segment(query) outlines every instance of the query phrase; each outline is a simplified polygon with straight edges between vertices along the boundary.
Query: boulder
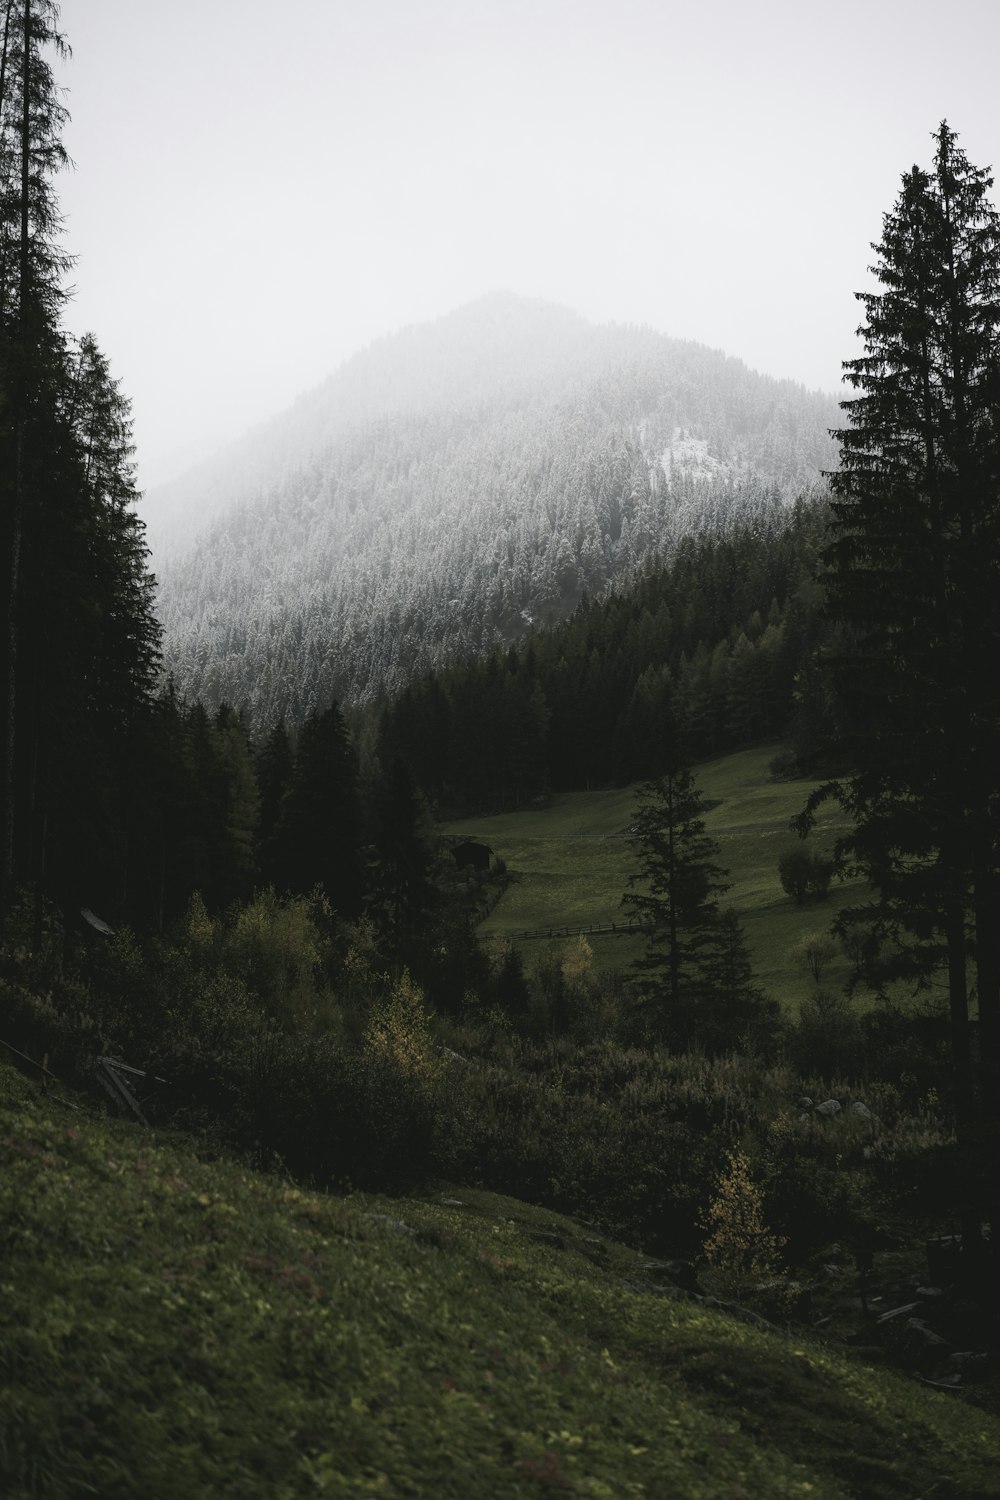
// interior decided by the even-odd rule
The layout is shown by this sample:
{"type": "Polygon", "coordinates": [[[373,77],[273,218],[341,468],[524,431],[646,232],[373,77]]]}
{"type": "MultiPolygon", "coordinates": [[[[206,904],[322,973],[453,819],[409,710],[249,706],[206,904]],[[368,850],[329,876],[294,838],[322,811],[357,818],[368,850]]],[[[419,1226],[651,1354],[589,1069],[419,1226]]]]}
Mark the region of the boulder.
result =
{"type": "Polygon", "coordinates": [[[930,1327],[924,1320],[917,1318],[908,1318],[903,1328],[901,1341],[904,1351],[919,1362],[941,1359],[950,1353],[952,1347],[947,1340],[930,1327]]]}
{"type": "Polygon", "coordinates": [[[401,1237],[415,1236],[416,1232],[411,1226],[389,1215],[380,1213],[370,1213],[365,1216],[374,1224],[385,1232],[401,1237]]]}
{"type": "Polygon", "coordinates": [[[692,1293],[701,1293],[702,1289],[698,1281],[697,1273],[694,1264],[689,1261],[677,1259],[666,1261],[648,1261],[643,1264],[643,1270],[660,1280],[665,1281],[692,1293]]]}
{"type": "Polygon", "coordinates": [[[836,1099],[829,1099],[816,1106],[816,1113],[827,1118],[832,1117],[840,1113],[842,1108],[841,1104],[836,1099]]]}

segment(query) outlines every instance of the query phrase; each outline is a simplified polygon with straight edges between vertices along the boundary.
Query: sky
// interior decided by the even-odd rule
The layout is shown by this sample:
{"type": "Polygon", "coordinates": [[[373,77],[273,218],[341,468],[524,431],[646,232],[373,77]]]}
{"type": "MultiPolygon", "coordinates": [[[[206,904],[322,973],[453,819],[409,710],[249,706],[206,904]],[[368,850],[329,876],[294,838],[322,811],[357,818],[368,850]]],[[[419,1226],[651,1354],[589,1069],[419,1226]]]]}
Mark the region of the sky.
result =
{"type": "Polygon", "coordinates": [[[932,160],[931,131],[946,117],[974,165],[1000,165],[1000,2],[985,0],[686,0],[295,0],[63,0],[60,18],[74,56],[57,70],[71,117],[64,139],[76,167],[58,179],[66,248],[77,257],[67,326],[95,333],[133,405],[140,484],[154,485],[287,405],[373,339],[502,289],[566,304],[593,321],[640,323],[724,350],[763,372],[834,391],[843,361],[858,352],[856,291],[867,285],[871,251],[906,169],[932,160]]]}

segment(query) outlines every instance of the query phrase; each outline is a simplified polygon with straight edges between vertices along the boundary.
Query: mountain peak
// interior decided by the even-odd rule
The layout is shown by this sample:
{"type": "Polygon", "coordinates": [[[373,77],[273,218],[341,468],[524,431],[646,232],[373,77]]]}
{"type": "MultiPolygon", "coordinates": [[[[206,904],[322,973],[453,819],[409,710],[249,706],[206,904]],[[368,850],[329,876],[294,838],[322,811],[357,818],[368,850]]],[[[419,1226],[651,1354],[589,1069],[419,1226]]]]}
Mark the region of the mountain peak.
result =
{"type": "Polygon", "coordinates": [[[230,449],[222,464],[191,476],[178,498],[203,529],[195,545],[178,535],[173,557],[157,556],[167,662],[184,690],[210,703],[221,695],[263,722],[308,711],[307,704],[374,697],[457,655],[472,656],[568,612],[580,598],[668,555],[683,535],[759,514],[808,490],[837,459],[826,430],[838,420],[835,401],[760,375],[720,353],[643,329],[594,326],[564,307],[495,291],[431,323],[400,331],[360,352],[286,413],[230,449]]]}

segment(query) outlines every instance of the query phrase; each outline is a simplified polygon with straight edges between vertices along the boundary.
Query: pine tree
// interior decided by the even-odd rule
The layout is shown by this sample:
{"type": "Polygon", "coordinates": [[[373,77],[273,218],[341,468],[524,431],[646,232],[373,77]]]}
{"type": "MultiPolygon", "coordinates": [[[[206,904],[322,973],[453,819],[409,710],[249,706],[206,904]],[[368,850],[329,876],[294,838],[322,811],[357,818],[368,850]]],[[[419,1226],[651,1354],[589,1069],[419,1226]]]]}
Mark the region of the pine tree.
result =
{"type": "Polygon", "coordinates": [[[840,431],[841,469],[832,476],[832,541],[827,552],[829,610],[848,644],[834,664],[841,731],[835,753],[855,774],[836,789],[858,825],[843,847],[879,890],[883,923],[915,939],[947,964],[960,1129],[967,1133],[973,1108],[968,1011],[973,958],[978,996],[980,1054],[987,1070],[981,1097],[996,1100],[1000,1081],[1000,960],[995,913],[1000,890],[1000,590],[1000,217],[988,198],[992,177],[969,163],[947,123],[941,123],[932,170],[911,169],[876,246],[878,291],[862,293],[864,354],[845,363],[856,396],[842,404],[850,425],[840,431]]]}
{"type": "Polygon", "coordinates": [[[53,391],[58,381],[61,351],[56,317],[63,298],[60,277],[67,264],[53,240],[59,220],[50,178],[66,159],[59,134],[66,115],[58,101],[45,48],[66,52],[52,0],[6,0],[0,64],[0,464],[2,511],[3,698],[4,706],[2,829],[0,907],[10,900],[16,873],[25,873],[34,820],[33,799],[23,768],[34,761],[33,747],[22,729],[34,714],[19,701],[22,687],[32,677],[22,658],[25,639],[20,611],[31,560],[25,557],[25,527],[37,510],[45,479],[39,467],[52,442],[53,391]]]}
{"type": "Polygon", "coordinates": [[[283,820],[279,835],[284,886],[291,891],[307,893],[319,884],[336,912],[347,919],[357,916],[361,907],[362,885],[360,857],[360,808],[357,759],[339,708],[335,702],[325,711],[312,713],[299,731],[290,790],[285,801],[283,820]]]}
{"type": "Polygon", "coordinates": [[[701,815],[701,798],[689,769],[676,765],[642,787],[631,833],[637,867],[622,904],[649,929],[648,951],[635,961],[640,995],[652,1016],[654,1029],[674,1045],[688,1045],[696,1039],[700,1016],[712,1006],[711,973],[719,936],[718,897],[728,889],[714,841],[706,833],[701,815]]]}
{"type": "Polygon", "coordinates": [[[376,788],[373,826],[375,862],[371,875],[368,909],[374,915],[387,949],[396,964],[407,967],[422,979],[426,973],[427,950],[432,939],[441,899],[432,879],[435,856],[432,825],[422,798],[407,768],[397,760],[376,788]]]}
{"type": "Polygon", "coordinates": [[[61,328],[68,260],[58,246],[59,217],[51,177],[68,160],[59,135],[65,119],[47,57],[67,53],[53,0],[9,0],[4,8],[0,71],[0,674],[3,722],[0,809],[0,910],[10,902],[16,884],[28,883],[69,905],[125,901],[128,883],[127,787],[138,717],[147,709],[158,666],[159,639],[142,525],[136,516],[129,408],[92,336],[73,345],[61,328]]]}
{"type": "Polygon", "coordinates": [[[287,726],[281,720],[273,727],[256,755],[256,772],[260,801],[259,824],[259,864],[263,881],[274,885],[280,880],[278,839],[284,804],[291,782],[293,770],[293,754],[287,726]]]}

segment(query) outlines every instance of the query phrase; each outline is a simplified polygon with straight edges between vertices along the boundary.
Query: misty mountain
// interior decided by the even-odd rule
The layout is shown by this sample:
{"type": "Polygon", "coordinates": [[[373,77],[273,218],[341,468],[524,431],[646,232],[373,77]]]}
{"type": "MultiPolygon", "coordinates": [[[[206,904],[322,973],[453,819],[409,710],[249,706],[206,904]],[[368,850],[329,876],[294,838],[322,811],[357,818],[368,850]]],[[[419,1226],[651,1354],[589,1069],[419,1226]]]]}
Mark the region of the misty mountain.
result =
{"type": "Polygon", "coordinates": [[[594,325],[560,307],[496,293],[428,325],[409,329],[363,350],[286,412],[154,495],[157,524],[151,527],[168,666],[182,691],[213,706],[224,699],[245,709],[258,728],[284,716],[296,719],[333,698],[361,702],[398,689],[415,673],[449,659],[473,655],[567,614],[579,599],[668,556],[681,536],[733,520],[745,521],[818,485],[820,471],[837,462],[828,430],[839,418],[834,398],[758,374],[725,354],[639,328],[594,325]]]}

